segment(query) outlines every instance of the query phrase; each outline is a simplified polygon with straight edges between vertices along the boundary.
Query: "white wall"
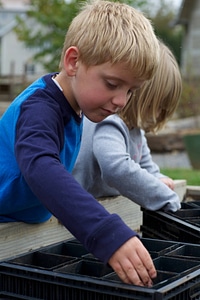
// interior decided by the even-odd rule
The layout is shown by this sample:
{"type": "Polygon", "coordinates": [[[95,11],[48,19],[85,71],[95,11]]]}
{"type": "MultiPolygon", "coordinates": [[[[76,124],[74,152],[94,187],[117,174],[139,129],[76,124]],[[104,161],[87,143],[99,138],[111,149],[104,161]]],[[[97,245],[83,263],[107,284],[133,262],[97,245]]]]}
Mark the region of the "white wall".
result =
{"type": "MultiPolygon", "coordinates": [[[[3,76],[13,75],[22,75],[24,74],[25,66],[26,63],[32,63],[33,50],[26,48],[24,44],[18,40],[16,35],[14,31],[11,31],[2,37],[1,44],[1,71],[0,69],[1,74],[0,75],[3,76]]],[[[33,79],[35,76],[35,78],[39,76],[45,72],[40,64],[35,64],[35,74],[33,74],[33,79]]]]}

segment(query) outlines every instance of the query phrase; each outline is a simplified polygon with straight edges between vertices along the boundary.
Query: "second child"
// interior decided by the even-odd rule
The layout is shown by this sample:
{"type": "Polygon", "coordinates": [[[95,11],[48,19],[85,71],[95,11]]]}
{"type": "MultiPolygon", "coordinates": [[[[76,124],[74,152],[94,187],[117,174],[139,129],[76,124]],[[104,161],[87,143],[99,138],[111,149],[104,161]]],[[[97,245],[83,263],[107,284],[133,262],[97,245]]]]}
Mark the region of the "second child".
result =
{"type": "Polygon", "coordinates": [[[175,58],[170,49],[160,42],[161,58],[159,66],[153,79],[143,85],[135,94],[133,100],[126,105],[118,115],[114,115],[107,118],[98,124],[92,122],[85,118],[83,129],[83,140],[73,173],[78,182],[88,191],[93,194],[96,198],[123,195],[146,209],[152,210],[177,211],[180,207],[180,201],[178,195],[173,191],[174,185],[173,180],[160,173],[159,167],[152,159],[145,135],[145,132],[158,130],[164,126],[166,122],[173,114],[178,104],[182,89],[182,81],[178,65],[175,58]]]}

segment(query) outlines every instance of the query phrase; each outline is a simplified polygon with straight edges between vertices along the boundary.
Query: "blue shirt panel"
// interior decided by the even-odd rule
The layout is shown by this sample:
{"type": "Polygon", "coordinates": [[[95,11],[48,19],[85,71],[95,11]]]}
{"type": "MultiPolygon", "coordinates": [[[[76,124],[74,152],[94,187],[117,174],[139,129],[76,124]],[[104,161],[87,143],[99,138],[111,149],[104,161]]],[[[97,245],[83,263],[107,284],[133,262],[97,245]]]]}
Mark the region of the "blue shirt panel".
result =
{"type": "MultiPolygon", "coordinates": [[[[39,89],[48,89],[47,84],[43,77],[32,84],[15,99],[0,119],[0,222],[21,221],[32,223],[43,222],[47,220],[51,217],[51,213],[47,210],[36,196],[32,192],[20,171],[15,154],[15,150],[16,128],[18,119],[20,115],[22,104],[26,101],[39,89]]],[[[62,163],[69,172],[71,172],[79,150],[82,130],[82,125],[77,123],[75,119],[71,117],[68,123],[67,121],[64,128],[63,137],[64,142],[60,154],[60,159],[62,163]]],[[[52,81],[51,84],[54,85],[56,90],[57,86],[52,81]]]]}

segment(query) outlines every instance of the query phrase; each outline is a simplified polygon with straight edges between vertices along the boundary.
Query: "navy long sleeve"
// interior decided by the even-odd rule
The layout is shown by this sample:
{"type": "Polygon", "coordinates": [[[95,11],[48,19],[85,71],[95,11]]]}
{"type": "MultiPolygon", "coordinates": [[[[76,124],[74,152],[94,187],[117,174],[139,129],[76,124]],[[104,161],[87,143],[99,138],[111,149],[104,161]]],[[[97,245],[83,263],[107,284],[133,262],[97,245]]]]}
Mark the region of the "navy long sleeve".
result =
{"type": "Polygon", "coordinates": [[[136,234],[117,215],[108,213],[101,204],[81,187],[71,174],[80,146],[82,130],[82,119],[77,116],[70,106],[63,94],[52,80],[52,74],[48,74],[34,83],[15,99],[0,120],[0,222],[19,221],[30,223],[44,222],[50,218],[51,214],[57,217],[72,234],[83,243],[86,248],[102,261],[107,262],[110,257],[123,243],[136,234]]]}

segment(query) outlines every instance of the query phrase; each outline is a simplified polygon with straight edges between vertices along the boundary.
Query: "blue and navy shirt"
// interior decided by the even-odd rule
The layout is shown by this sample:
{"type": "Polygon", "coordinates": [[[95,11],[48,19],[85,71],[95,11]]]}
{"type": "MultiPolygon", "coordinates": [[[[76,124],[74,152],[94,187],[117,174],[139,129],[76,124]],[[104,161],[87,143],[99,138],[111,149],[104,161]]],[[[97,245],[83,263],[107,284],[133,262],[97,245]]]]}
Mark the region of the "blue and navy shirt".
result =
{"type": "Polygon", "coordinates": [[[80,146],[82,130],[82,120],[71,107],[61,91],[52,79],[53,74],[47,74],[32,84],[19,95],[11,104],[0,119],[0,222],[20,221],[30,223],[37,223],[47,221],[52,214],[57,217],[70,232],[85,245],[85,247],[97,257],[106,263],[109,258],[122,244],[136,233],[126,226],[118,215],[109,213],[88,193],[80,186],[71,174],[80,146]]]}

